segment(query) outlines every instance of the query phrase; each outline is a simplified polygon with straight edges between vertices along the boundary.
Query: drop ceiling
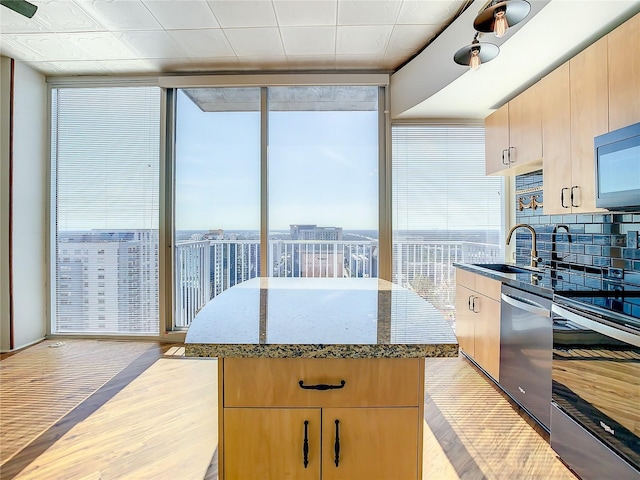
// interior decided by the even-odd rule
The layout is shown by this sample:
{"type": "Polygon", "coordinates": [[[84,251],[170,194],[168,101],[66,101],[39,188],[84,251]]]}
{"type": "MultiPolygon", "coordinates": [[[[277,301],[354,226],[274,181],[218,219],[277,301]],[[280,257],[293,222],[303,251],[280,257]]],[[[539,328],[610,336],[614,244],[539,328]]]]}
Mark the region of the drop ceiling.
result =
{"type": "Polygon", "coordinates": [[[489,39],[488,34],[482,40],[500,44],[501,54],[474,73],[453,63],[452,56],[457,49],[471,42],[474,30],[467,17],[473,18],[487,1],[474,0],[29,0],[39,8],[32,20],[25,18],[4,7],[0,8],[0,53],[25,63],[46,76],[109,75],[149,75],[211,72],[334,72],[347,71],[386,72],[391,74],[392,114],[393,118],[483,118],[499,103],[534,81],[541,75],[640,9],[640,0],[532,0],[534,16],[498,42],[489,39]]]}

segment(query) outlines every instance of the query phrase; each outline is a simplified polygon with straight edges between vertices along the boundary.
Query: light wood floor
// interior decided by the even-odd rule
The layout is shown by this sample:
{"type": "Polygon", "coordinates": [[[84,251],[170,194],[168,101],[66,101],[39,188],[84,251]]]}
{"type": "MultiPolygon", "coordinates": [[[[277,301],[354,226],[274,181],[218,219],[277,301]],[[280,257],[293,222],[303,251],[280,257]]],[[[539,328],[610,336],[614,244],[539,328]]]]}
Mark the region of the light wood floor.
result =
{"type": "MultiPolygon", "coordinates": [[[[166,348],[164,356],[154,360],[106,402],[62,433],[56,433],[57,423],[52,429],[45,448],[33,448],[39,441],[26,446],[14,460],[0,462],[8,466],[21,456],[23,461],[14,472],[0,468],[0,479],[140,479],[197,480],[214,477],[217,430],[217,363],[215,359],[188,359],[181,357],[181,350],[166,348]]],[[[424,451],[424,479],[448,480],[452,479],[526,479],[575,480],[575,476],[558,460],[546,441],[522,418],[505,398],[464,359],[427,359],[426,364],[424,451]]],[[[56,364],[57,374],[62,378],[73,378],[73,371],[61,364],[56,364]]],[[[27,350],[2,360],[0,366],[9,360],[28,362],[27,350]]],[[[0,390],[0,402],[6,389],[18,390],[25,387],[5,383],[0,390]]],[[[47,409],[41,405],[30,412],[36,417],[47,409]]],[[[3,433],[14,428],[10,422],[0,424],[3,433]]],[[[96,346],[87,340],[88,351],[96,346]]],[[[73,423],[73,410],[66,418],[73,423]]]]}

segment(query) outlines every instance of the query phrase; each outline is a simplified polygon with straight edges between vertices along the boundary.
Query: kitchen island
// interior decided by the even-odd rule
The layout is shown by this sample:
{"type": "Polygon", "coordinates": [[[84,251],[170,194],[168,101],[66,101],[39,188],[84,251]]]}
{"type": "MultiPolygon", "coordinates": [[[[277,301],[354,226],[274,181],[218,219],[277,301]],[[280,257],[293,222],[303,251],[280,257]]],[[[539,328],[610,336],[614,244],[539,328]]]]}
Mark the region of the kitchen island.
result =
{"type": "Polygon", "coordinates": [[[216,297],[200,311],[190,326],[185,342],[187,357],[219,357],[219,444],[218,449],[219,479],[421,479],[422,461],[422,430],[424,411],[424,357],[457,357],[458,347],[454,332],[438,310],[415,293],[386,281],[377,279],[256,278],[235,286],[216,297]]]}

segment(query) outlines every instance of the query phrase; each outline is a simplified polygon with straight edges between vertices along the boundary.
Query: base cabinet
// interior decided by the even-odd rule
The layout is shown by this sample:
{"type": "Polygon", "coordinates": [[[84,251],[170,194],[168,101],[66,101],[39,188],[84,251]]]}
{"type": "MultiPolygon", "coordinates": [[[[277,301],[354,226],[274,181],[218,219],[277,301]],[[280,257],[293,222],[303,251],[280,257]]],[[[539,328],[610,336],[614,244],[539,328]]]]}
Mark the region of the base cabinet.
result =
{"type": "Polygon", "coordinates": [[[492,377],[499,382],[500,370],[500,296],[501,282],[463,270],[459,269],[455,272],[457,277],[456,292],[456,334],[458,338],[459,347],[492,377]]]}
{"type": "Polygon", "coordinates": [[[239,480],[299,480],[314,479],[337,480],[417,480],[422,476],[422,444],[424,405],[424,358],[379,359],[243,359],[220,359],[219,432],[219,478],[239,480]]]}

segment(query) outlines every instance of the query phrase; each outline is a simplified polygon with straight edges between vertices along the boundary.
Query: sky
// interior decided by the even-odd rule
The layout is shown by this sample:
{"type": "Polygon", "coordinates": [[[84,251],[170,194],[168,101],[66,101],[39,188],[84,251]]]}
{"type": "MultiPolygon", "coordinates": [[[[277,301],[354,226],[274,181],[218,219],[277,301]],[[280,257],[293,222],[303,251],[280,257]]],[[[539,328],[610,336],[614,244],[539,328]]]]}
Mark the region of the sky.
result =
{"type": "MultiPolygon", "coordinates": [[[[304,112],[270,112],[268,157],[269,187],[269,224],[272,231],[288,230],[291,224],[311,224],[349,229],[378,229],[378,160],[377,111],[351,112],[304,112]]],[[[203,112],[183,94],[178,99],[176,150],[176,230],[212,229],[239,230],[258,230],[260,222],[260,112],[203,112]]]]}

